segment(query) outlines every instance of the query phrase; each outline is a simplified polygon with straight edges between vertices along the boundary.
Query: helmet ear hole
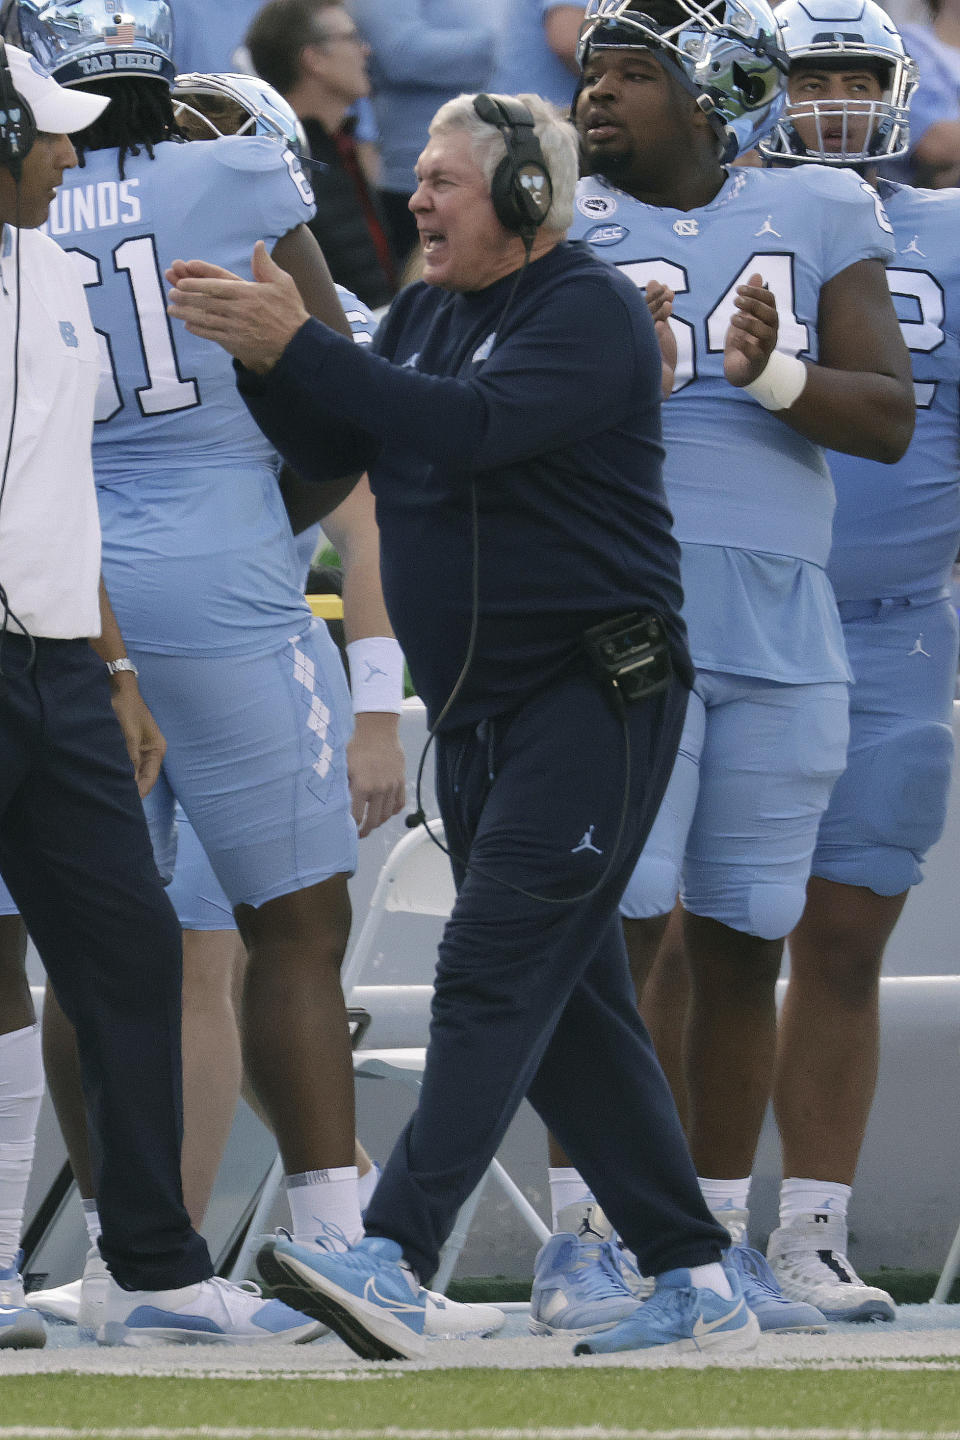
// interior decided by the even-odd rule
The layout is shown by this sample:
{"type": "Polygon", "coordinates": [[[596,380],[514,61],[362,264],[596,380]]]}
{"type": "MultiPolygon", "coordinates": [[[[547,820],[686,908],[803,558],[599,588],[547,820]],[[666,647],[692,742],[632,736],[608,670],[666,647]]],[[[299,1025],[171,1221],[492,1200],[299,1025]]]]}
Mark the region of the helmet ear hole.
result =
{"type": "Polygon", "coordinates": [[[767,88],[764,79],[755,73],[747,73],[741,66],[734,64],[732,72],[734,82],[743,96],[744,103],[751,108],[758,106],[764,100],[767,88]]]}

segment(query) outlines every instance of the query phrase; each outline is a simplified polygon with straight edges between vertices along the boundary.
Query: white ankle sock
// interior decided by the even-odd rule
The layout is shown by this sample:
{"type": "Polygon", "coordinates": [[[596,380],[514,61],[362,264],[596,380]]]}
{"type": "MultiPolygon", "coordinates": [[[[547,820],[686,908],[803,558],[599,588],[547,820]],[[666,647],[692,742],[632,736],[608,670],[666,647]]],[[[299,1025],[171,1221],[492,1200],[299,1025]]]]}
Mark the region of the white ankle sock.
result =
{"type": "Polygon", "coordinates": [[[101,1230],[96,1199],[83,1199],[82,1204],[83,1215],[88,1237],[89,1246],[95,1246],[100,1238],[101,1230]]]}
{"type": "Polygon", "coordinates": [[[709,1289],[726,1299],[732,1299],[733,1292],[723,1267],[718,1261],[708,1264],[690,1268],[691,1279],[696,1287],[709,1289]]]}
{"type": "Polygon", "coordinates": [[[369,1205],[379,1179],[379,1171],[376,1165],[371,1164],[370,1168],[362,1175],[358,1174],[357,1185],[358,1202],[361,1213],[365,1212],[369,1205]]]}
{"type": "Polygon", "coordinates": [[[779,1214],[781,1227],[787,1226],[800,1216],[818,1211],[824,1211],[841,1219],[846,1219],[852,1187],[840,1183],[800,1178],[788,1178],[783,1180],[780,1192],[779,1214]]]}
{"type": "Polygon", "coordinates": [[[364,1236],[358,1196],[357,1165],[352,1165],[286,1176],[285,1184],[292,1221],[294,1239],[305,1243],[321,1237],[336,1248],[346,1248],[357,1243],[364,1236]]]}
{"type": "Polygon", "coordinates": [[[751,1175],[741,1179],[714,1179],[698,1177],[698,1182],[708,1207],[714,1215],[725,1209],[747,1210],[751,1175]]]}
{"type": "Polygon", "coordinates": [[[552,1228],[554,1233],[558,1233],[558,1216],[561,1211],[571,1204],[582,1202],[588,1204],[595,1200],[586,1183],[574,1167],[548,1167],[548,1174],[551,1200],[552,1228]]]}
{"type": "Polygon", "coordinates": [[[36,1128],[43,1091],[43,1078],[39,1025],[35,1024],[0,1036],[0,1270],[12,1268],[18,1253],[25,1201],[34,1151],[36,1128]]]}

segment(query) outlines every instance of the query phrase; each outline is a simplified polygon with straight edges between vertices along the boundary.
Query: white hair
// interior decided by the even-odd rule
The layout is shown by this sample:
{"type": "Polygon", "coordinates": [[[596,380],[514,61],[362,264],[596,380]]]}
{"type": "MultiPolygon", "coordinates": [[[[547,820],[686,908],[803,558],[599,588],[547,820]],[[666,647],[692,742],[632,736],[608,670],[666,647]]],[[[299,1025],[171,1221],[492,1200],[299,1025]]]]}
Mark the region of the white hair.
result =
{"type": "MultiPolygon", "coordinates": [[[[558,108],[538,95],[530,94],[507,96],[492,94],[491,99],[519,102],[529,108],[534,120],[534,132],[538,139],[552,184],[552,204],[543,225],[545,229],[562,233],[572,225],[575,193],[579,170],[579,143],[575,129],[558,108]]],[[[492,182],[495,171],[506,154],[506,142],[501,131],[482,119],[474,109],[474,94],[461,94],[440,107],[430,124],[429,133],[432,138],[458,131],[466,132],[470,138],[473,153],[488,183],[492,182]]]]}

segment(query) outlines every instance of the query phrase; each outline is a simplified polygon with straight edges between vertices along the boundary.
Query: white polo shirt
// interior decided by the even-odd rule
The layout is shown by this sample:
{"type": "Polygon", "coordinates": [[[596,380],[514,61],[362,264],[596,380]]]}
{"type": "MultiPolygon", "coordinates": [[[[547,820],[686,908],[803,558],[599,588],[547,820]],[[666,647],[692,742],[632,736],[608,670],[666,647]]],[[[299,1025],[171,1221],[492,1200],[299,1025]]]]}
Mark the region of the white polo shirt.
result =
{"type": "MultiPolygon", "coordinates": [[[[21,310],[19,332],[19,376],[13,439],[5,487],[0,503],[0,577],[10,608],[32,635],[53,638],[93,637],[100,634],[98,591],[100,568],[100,533],[91,457],[93,415],[100,368],[99,345],[89,317],[84,293],[69,256],[39,230],[21,230],[20,235],[21,310]]],[[[8,442],[14,397],[14,351],[17,299],[16,230],[5,225],[0,240],[0,476],[8,442]]]]}

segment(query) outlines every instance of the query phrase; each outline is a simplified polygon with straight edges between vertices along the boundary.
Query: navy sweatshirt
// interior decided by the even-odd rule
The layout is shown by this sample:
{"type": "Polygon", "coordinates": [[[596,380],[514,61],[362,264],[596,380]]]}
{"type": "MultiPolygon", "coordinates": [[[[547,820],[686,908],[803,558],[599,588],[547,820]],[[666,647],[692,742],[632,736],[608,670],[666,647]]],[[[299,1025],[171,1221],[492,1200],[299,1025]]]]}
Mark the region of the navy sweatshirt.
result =
{"type": "Polygon", "coordinates": [[[680,610],[679,554],[661,481],[660,362],[657,340],[643,297],[631,282],[578,246],[563,243],[525,270],[501,322],[516,274],[479,291],[455,294],[419,282],[398,295],[371,348],[359,347],[312,319],[300,329],[269,376],[258,377],[238,366],[240,389],[254,417],[290,465],[305,479],[323,480],[357,469],[369,470],[381,533],[383,588],[390,617],[432,724],[445,704],[467,653],[472,607],[471,485],[475,486],[479,518],[479,630],[470,672],[442,727],[445,731],[509,710],[578,661],[583,629],[629,610],[657,611],[667,624],[677,672],[690,684],[691,671],[680,610]]]}

